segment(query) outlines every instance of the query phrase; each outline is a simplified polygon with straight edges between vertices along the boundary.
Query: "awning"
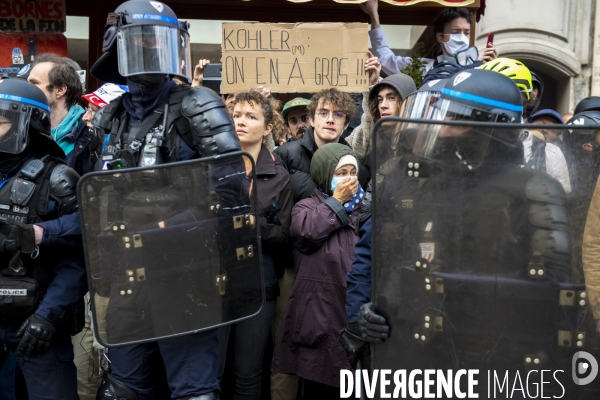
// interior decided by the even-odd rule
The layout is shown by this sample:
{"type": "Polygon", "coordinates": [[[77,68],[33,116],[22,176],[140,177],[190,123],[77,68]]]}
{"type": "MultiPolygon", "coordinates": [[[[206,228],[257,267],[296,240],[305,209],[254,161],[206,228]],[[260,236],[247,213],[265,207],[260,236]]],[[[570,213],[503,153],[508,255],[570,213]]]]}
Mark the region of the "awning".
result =
{"type": "MultiPolygon", "coordinates": [[[[463,6],[467,6],[475,3],[475,0],[380,0],[383,2],[397,6],[407,6],[414,5],[419,3],[428,2],[434,2],[445,6],[456,7],[463,6]]],[[[337,3],[352,4],[357,4],[364,3],[369,0],[332,0],[337,3]]],[[[286,0],[295,3],[303,3],[313,1],[311,0],[286,0]]]]}

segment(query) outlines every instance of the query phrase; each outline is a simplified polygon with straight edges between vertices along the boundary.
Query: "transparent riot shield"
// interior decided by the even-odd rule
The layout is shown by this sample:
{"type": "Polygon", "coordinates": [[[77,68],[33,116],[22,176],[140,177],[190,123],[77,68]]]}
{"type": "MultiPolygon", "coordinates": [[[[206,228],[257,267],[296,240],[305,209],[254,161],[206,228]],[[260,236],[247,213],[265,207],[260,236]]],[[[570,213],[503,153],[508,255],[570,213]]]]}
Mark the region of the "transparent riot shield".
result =
{"type": "Polygon", "coordinates": [[[251,317],[259,312],[264,301],[260,240],[254,214],[257,195],[254,183],[254,163],[247,153],[235,153],[214,158],[167,164],[154,167],[117,170],[87,174],[79,182],[78,193],[96,337],[103,344],[109,346],[137,343],[198,332],[251,317]]]}
{"type": "Polygon", "coordinates": [[[594,246],[600,247],[600,190],[596,190],[598,207],[590,209],[599,172],[598,143],[593,146],[594,152],[584,153],[587,143],[596,140],[595,133],[586,136],[584,142],[568,140],[581,128],[552,125],[495,124],[386,118],[378,122],[374,131],[375,170],[372,252],[372,297],[376,310],[386,318],[390,327],[390,339],[372,348],[372,369],[407,370],[404,382],[407,388],[411,371],[420,371],[421,391],[425,398],[424,371],[433,371],[428,392],[439,398],[457,398],[470,387],[468,374],[461,375],[460,371],[478,370],[474,391],[481,398],[532,398],[541,395],[562,398],[599,398],[598,367],[586,356],[600,361],[599,338],[596,319],[600,319],[600,251],[594,253],[594,246]],[[593,215],[597,215],[599,227],[595,225],[593,215]]]}

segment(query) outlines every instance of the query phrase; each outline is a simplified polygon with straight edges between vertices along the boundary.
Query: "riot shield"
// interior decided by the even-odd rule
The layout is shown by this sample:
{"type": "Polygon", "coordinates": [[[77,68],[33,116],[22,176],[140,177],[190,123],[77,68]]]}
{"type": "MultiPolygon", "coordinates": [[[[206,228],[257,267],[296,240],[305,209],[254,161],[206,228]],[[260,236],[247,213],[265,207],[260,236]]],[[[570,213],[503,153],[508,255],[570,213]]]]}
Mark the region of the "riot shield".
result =
{"type": "Polygon", "coordinates": [[[198,332],[251,317],[259,312],[264,301],[260,240],[254,214],[257,197],[254,182],[254,165],[249,154],[239,152],[218,157],[168,164],[146,168],[123,169],[87,174],[78,183],[78,194],[96,337],[106,347],[150,341],[198,332]]]}
{"type": "Polygon", "coordinates": [[[484,123],[386,118],[377,122],[374,133],[375,172],[372,250],[372,297],[376,310],[386,318],[390,327],[390,339],[372,348],[372,367],[379,370],[406,371],[405,390],[410,372],[420,371],[421,389],[424,398],[424,372],[431,371],[429,392],[440,398],[458,398],[470,388],[482,398],[527,398],[539,396],[542,382],[544,396],[563,398],[598,398],[600,378],[585,386],[582,379],[599,373],[593,362],[577,362],[582,351],[600,361],[599,338],[590,301],[582,268],[582,239],[591,197],[598,174],[563,144],[569,132],[565,126],[484,123]],[[479,371],[473,389],[467,376],[456,375],[461,371],[479,371]],[[451,384],[443,386],[438,379],[451,384]]]}

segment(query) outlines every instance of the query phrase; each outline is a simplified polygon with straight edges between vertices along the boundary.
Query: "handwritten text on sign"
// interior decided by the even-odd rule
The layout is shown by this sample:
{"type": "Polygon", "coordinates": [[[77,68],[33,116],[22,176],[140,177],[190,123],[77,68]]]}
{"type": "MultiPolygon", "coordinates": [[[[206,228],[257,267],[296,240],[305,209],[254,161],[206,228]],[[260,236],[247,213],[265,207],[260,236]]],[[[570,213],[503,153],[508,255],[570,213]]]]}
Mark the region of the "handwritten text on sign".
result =
{"type": "Polygon", "coordinates": [[[325,88],[334,87],[346,92],[359,92],[368,90],[368,73],[363,69],[367,58],[368,42],[367,24],[359,23],[313,23],[291,24],[257,23],[222,23],[222,93],[229,93],[246,91],[260,85],[267,87],[273,92],[315,92],[325,88]]]}

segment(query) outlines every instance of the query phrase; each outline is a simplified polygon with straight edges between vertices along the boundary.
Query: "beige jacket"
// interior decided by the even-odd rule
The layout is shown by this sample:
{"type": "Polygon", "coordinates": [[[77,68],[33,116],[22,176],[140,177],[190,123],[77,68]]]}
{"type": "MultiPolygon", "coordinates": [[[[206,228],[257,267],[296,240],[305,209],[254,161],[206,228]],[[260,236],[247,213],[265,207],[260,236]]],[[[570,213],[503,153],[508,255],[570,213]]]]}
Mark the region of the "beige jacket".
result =
{"type": "Polygon", "coordinates": [[[600,180],[598,180],[591,202],[585,227],[583,239],[582,260],[587,292],[594,319],[600,320],[600,180]]]}
{"type": "Polygon", "coordinates": [[[351,134],[345,139],[352,149],[361,165],[365,165],[368,155],[372,148],[372,134],[374,123],[369,110],[369,92],[363,92],[363,99],[362,103],[363,109],[363,114],[361,117],[361,124],[355,128],[351,134]]]}

